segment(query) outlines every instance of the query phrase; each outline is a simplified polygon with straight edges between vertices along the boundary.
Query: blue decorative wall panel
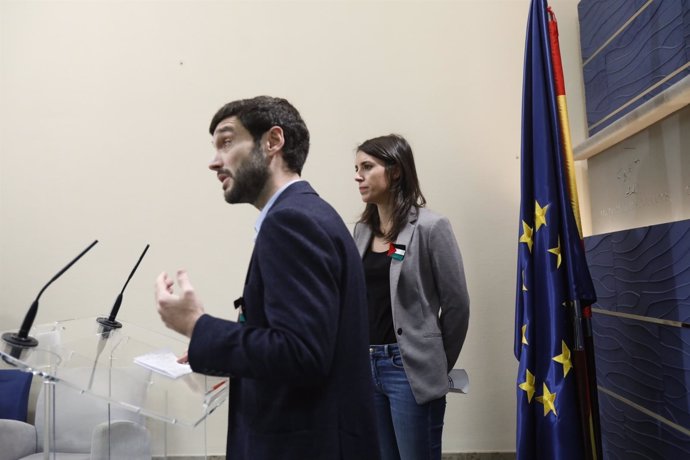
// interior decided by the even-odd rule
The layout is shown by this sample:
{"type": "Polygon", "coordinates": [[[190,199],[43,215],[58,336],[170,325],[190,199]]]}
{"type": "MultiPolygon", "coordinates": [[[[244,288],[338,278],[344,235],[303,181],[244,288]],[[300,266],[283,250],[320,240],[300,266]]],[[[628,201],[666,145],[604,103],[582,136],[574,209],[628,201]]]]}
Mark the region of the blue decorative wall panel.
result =
{"type": "Polygon", "coordinates": [[[605,460],[678,460],[690,458],[690,438],[685,434],[671,428],[653,418],[606,394],[600,392],[599,397],[602,431],[603,456],[605,460]]]}
{"type": "Polygon", "coordinates": [[[595,332],[597,379],[599,385],[636,404],[682,426],[690,428],[690,391],[688,385],[688,371],[690,364],[690,330],[601,315],[596,315],[594,328],[595,332]]]}
{"type": "Polygon", "coordinates": [[[589,237],[585,239],[587,259],[599,300],[593,307],[593,325],[597,381],[599,389],[602,438],[606,459],[661,459],[690,458],[690,220],[681,221],[589,237]]]}
{"type": "Polygon", "coordinates": [[[585,61],[589,59],[597,49],[601,47],[609,39],[613,32],[619,30],[648,0],[609,0],[607,1],[581,1],[578,5],[578,12],[580,23],[580,32],[582,55],[582,60],[585,61]]]}
{"type": "Polygon", "coordinates": [[[690,0],[627,0],[582,0],[579,5],[580,33],[588,126],[590,135],[594,134],[688,75],[690,71],[690,0]]]}
{"type": "Polygon", "coordinates": [[[602,309],[663,319],[681,321],[690,323],[690,225],[688,220],[675,223],[659,225],[594,236],[586,238],[587,258],[597,294],[597,306],[602,309]]]}

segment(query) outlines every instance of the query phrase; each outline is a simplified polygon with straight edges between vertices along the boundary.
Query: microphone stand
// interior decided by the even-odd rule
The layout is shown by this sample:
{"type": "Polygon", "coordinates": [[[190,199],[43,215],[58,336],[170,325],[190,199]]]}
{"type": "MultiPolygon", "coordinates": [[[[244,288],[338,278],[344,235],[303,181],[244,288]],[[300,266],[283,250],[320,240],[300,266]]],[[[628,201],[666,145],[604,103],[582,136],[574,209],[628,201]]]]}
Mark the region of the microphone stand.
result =
{"type": "Polygon", "coordinates": [[[95,240],[75,258],[62,269],[41,289],[36,298],[32,303],[18,332],[16,333],[7,332],[2,335],[2,340],[9,346],[10,350],[9,354],[14,358],[19,359],[23,351],[27,349],[36,347],[39,341],[28,335],[34,321],[38,309],[39,299],[48,286],[54,282],[98,242],[98,240],[95,240]]]}
{"type": "Polygon", "coordinates": [[[129,275],[121,291],[118,295],[111,310],[109,317],[100,317],[96,320],[99,324],[99,333],[100,337],[98,342],[96,354],[92,371],[90,376],[88,388],[92,387],[98,360],[112,331],[121,328],[122,324],[115,319],[122,303],[124,291],[137,269],[143,258],[151,245],[147,244],[135,265],[129,275]]]}

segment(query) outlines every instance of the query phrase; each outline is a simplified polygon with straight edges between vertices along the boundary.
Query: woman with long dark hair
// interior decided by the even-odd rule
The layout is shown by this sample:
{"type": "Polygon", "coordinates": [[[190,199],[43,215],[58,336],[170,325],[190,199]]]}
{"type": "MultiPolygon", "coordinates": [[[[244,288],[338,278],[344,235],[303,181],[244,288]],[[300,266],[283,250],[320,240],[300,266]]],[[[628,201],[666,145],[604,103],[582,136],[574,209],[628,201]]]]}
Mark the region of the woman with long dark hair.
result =
{"type": "Polygon", "coordinates": [[[355,163],[355,178],[365,208],[354,230],[354,236],[364,264],[369,312],[370,356],[375,389],[375,398],[378,432],[383,460],[440,460],[443,420],[449,386],[448,374],[457,360],[467,332],[469,315],[469,300],[460,250],[448,219],[425,208],[426,202],[420,188],[412,151],[407,141],[401,136],[392,134],[367,140],[357,148],[355,163]]]}

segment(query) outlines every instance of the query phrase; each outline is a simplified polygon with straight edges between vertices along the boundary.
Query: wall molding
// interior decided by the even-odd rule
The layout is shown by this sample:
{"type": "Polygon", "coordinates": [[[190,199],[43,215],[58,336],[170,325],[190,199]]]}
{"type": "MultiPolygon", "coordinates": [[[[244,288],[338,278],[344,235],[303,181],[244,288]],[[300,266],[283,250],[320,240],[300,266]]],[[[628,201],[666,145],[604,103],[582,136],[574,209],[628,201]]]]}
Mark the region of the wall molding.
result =
{"type": "Polygon", "coordinates": [[[608,149],[612,146],[630,137],[684,107],[690,103],[690,76],[686,76],[681,80],[660,93],[581,143],[573,149],[573,156],[575,160],[585,160],[608,149]]]}

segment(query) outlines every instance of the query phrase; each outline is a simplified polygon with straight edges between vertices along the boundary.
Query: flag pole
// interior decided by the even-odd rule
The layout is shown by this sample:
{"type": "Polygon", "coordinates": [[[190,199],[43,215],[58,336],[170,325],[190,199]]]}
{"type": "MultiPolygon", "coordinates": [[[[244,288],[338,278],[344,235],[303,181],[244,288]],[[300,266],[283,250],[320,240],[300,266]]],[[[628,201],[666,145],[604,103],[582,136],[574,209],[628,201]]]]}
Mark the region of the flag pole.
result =
{"type": "MultiPolygon", "coordinates": [[[[583,307],[577,298],[571,302],[575,342],[573,353],[579,393],[582,433],[585,440],[587,459],[598,460],[603,458],[603,451],[601,437],[593,337],[591,319],[591,307],[587,305],[583,307]]],[[[555,15],[551,7],[547,7],[549,35],[555,87],[557,92],[557,102],[561,136],[563,157],[570,201],[578,231],[581,241],[583,236],[579,206],[577,188],[574,171],[574,161],[570,133],[563,71],[558,36],[558,29],[555,15]]]]}

